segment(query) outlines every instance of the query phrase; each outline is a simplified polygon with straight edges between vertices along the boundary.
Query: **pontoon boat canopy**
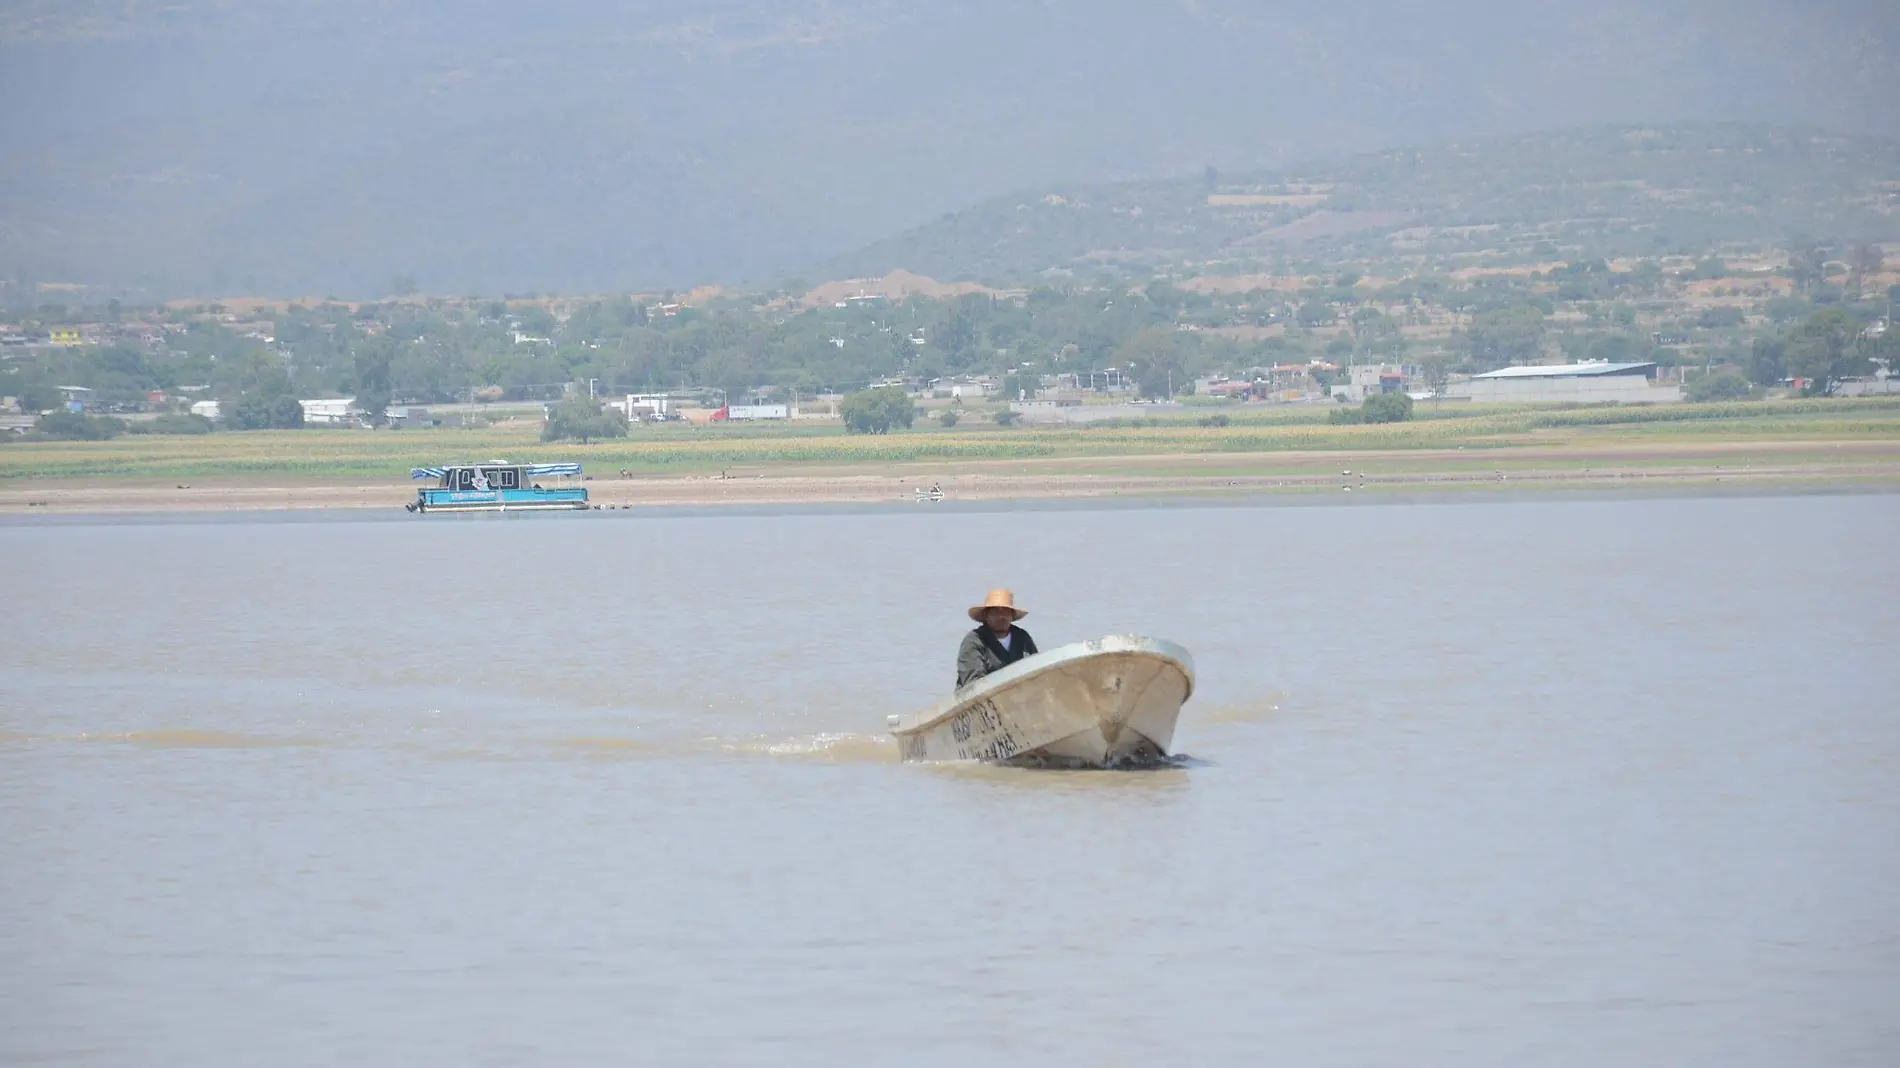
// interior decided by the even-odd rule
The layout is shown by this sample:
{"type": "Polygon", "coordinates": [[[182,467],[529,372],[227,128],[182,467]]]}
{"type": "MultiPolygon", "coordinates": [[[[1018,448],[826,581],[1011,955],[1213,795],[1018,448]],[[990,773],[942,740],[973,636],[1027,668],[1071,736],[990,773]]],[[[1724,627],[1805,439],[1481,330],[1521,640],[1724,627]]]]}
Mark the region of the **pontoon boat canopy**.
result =
{"type": "Polygon", "coordinates": [[[439,479],[449,470],[455,467],[480,468],[515,467],[524,468],[530,477],[557,476],[579,476],[582,472],[582,464],[575,462],[525,465],[515,464],[471,464],[418,468],[412,469],[411,474],[412,479],[439,479]]]}

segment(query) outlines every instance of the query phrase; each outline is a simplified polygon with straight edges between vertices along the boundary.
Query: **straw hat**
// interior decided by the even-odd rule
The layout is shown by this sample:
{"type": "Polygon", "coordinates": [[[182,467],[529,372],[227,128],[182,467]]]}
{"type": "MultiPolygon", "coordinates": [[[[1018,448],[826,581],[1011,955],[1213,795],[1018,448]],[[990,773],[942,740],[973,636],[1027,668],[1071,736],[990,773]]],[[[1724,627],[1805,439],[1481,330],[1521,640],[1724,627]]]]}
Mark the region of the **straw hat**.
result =
{"type": "Polygon", "coordinates": [[[1005,608],[1012,611],[1014,620],[1020,620],[1026,617],[1027,611],[1016,608],[1013,602],[1013,592],[1007,589],[992,589],[982,604],[970,608],[967,613],[973,621],[983,622],[985,613],[992,608],[1005,608]]]}

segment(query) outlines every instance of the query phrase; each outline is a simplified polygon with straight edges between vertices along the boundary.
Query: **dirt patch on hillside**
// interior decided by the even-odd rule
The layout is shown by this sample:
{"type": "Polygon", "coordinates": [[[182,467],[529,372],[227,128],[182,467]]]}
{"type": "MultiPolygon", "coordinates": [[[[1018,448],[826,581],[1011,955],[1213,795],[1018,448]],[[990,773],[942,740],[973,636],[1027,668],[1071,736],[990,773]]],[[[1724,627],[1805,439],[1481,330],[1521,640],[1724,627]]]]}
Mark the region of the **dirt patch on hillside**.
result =
{"type": "Polygon", "coordinates": [[[853,279],[826,283],[810,290],[799,302],[808,306],[828,306],[857,296],[876,296],[897,300],[915,296],[937,299],[973,294],[999,295],[1003,292],[975,283],[964,282],[946,283],[899,268],[878,279],[853,279]]]}
{"type": "Polygon", "coordinates": [[[1211,293],[1242,293],[1258,291],[1297,292],[1305,287],[1305,280],[1299,276],[1279,276],[1264,274],[1229,276],[1201,276],[1178,283],[1180,289],[1194,292],[1211,293]]]}
{"type": "Polygon", "coordinates": [[[1210,194],[1207,198],[1207,205],[1214,207],[1283,206],[1311,207],[1323,203],[1330,197],[1326,194],[1210,194]]]}
{"type": "Polygon", "coordinates": [[[1369,211],[1361,212],[1320,210],[1292,222],[1265,230],[1237,243],[1244,246],[1277,243],[1296,243],[1403,225],[1411,218],[1406,213],[1369,211]]]}

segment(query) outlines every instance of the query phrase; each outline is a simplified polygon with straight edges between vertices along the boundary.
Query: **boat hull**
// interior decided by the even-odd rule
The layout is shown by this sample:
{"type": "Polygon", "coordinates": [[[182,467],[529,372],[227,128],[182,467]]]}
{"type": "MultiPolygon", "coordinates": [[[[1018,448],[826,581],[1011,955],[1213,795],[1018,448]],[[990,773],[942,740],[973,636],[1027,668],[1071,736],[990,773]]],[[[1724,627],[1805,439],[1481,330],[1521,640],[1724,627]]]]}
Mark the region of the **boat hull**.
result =
{"type": "Polygon", "coordinates": [[[1179,645],[1150,638],[1117,636],[1069,645],[1023,660],[961,689],[949,699],[913,716],[892,716],[890,726],[905,761],[971,760],[1037,766],[1099,767],[1158,761],[1168,755],[1180,709],[1193,690],[1192,657],[1179,645]]]}
{"type": "Polygon", "coordinates": [[[452,490],[432,488],[421,490],[409,509],[419,513],[589,510],[588,490],[582,488],[479,490],[452,490]]]}

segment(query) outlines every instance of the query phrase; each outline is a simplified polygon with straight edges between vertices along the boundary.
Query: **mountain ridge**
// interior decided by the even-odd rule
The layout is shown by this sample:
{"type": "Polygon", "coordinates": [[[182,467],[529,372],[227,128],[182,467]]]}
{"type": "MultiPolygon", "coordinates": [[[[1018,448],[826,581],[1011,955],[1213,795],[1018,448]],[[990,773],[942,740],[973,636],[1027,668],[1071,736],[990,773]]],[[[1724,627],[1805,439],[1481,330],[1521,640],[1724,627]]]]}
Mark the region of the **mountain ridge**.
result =
{"type": "Polygon", "coordinates": [[[1042,275],[1111,267],[1118,262],[1151,271],[1235,260],[1249,270],[1264,258],[1288,262],[1314,253],[1321,242],[1336,257],[1471,254],[1490,246],[1547,242],[1580,248],[1594,256],[1706,251],[1724,243],[1774,244],[1800,235],[1843,240],[1900,240],[1900,140],[1847,135],[1821,129],[1734,122],[1587,126],[1484,139],[1454,139],[1239,175],[1122,183],[1050,183],[995,197],[819,265],[813,273],[829,276],[876,276],[898,266],[941,279],[1015,285],[1042,275]],[[1448,232],[1484,226],[1485,239],[1448,232]]]}
{"type": "Polygon", "coordinates": [[[1900,13],[1844,0],[1816,0],[1796,11],[1771,0],[1683,0],[1663,13],[1635,0],[1524,5],[1494,0],[1451,0],[1419,11],[1366,0],[1289,0],[1266,9],[1232,0],[905,6],[879,0],[552,0],[538,5],[482,0],[177,0],[161,7],[125,0],[19,0],[0,11],[0,114],[10,151],[0,157],[0,277],[83,282],[135,298],[244,290],[378,296],[400,275],[442,292],[585,291],[771,281],[1006,191],[1079,177],[1098,182],[1219,167],[1236,173],[1391,145],[1610,121],[1716,119],[1817,122],[1886,137],[1899,133],[1900,13]]]}

